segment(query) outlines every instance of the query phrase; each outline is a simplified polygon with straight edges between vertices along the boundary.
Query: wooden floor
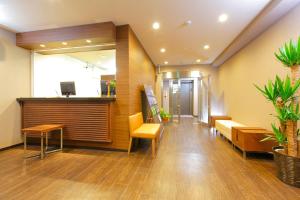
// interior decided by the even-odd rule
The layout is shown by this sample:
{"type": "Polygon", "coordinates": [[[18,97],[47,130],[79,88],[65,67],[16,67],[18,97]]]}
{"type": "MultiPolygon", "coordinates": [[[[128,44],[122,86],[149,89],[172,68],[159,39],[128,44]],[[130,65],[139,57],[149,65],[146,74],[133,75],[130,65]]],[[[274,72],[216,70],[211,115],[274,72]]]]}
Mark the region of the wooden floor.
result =
{"type": "Polygon", "coordinates": [[[24,161],[22,148],[20,147],[0,152],[0,200],[20,199],[24,200],[31,199],[51,199],[55,200],[66,199],[71,200],[102,199],[186,199],[198,199],[202,200],[219,199],[228,199],[232,200],[253,199],[257,200],[270,199],[274,200],[281,199],[289,199],[293,200],[300,199],[300,190],[284,184],[275,177],[275,170],[272,160],[254,157],[244,160],[240,152],[234,151],[229,143],[214,135],[206,128],[202,128],[191,119],[183,119],[180,125],[174,124],[167,127],[163,138],[159,147],[156,159],[151,159],[151,149],[145,148],[140,148],[128,157],[127,152],[116,152],[96,150],[68,149],[63,153],[57,153],[50,155],[43,160],[35,159],[24,161]]]}

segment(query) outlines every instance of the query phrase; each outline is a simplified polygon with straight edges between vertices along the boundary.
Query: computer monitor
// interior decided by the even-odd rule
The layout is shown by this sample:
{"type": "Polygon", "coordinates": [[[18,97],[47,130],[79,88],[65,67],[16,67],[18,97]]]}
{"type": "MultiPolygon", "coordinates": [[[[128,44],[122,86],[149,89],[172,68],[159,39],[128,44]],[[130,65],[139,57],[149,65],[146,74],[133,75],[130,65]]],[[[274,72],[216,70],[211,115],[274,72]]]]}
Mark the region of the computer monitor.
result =
{"type": "Polygon", "coordinates": [[[71,95],[76,95],[75,84],[75,82],[60,82],[61,91],[62,95],[66,95],[66,97],[69,97],[71,95]]]}

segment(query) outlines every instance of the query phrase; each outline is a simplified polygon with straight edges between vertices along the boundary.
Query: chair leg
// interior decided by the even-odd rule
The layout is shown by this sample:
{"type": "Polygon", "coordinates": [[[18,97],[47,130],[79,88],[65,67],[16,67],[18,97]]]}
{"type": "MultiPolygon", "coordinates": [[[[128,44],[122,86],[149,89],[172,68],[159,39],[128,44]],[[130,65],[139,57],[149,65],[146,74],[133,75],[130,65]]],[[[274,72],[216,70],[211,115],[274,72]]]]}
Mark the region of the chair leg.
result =
{"type": "Polygon", "coordinates": [[[25,131],[24,133],[24,158],[26,158],[27,148],[27,135],[25,131]]]}
{"type": "Polygon", "coordinates": [[[152,155],[153,159],[155,156],[155,152],[156,148],[155,150],[156,146],[155,143],[156,143],[155,139],[156,138],[152,139],[152,155]]]}
{"type": "Polygon", "coordinates": [[[130,152],[132,144],[132,137],[130,137],[129,145],[128,150],[128,154],[130,154],[130,152]]]}

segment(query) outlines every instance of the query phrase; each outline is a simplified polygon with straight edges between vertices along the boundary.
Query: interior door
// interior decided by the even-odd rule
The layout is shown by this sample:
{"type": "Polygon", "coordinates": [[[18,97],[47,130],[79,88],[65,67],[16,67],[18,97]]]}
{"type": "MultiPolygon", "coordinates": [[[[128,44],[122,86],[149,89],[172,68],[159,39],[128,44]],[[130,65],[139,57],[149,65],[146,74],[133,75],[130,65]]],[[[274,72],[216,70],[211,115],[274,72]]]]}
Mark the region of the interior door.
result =
{"type": "Polygon", "coordinates": [[[174,80],[170,80],[170,84],[169,103],[169,108],[170,114],[174,115],[173,116],[173,121],[179,123],[180,121],[181,110],[180,105],[180,81],[177,79],[172,79],[174,80]]]}
{"type": "Polygon", "coordinates": [[[181,115],[192,115],[193,113],[193,81],[191,80],[182,80],[181,83],[180,94],[181,92],[180,99],[181,115]]]}

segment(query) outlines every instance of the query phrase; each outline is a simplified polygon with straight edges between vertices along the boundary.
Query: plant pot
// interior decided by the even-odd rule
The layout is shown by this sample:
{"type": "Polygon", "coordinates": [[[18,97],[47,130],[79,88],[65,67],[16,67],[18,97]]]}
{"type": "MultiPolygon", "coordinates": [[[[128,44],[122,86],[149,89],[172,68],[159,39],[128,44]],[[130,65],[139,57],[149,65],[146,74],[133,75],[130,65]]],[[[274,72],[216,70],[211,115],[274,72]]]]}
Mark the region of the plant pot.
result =
{"type": "Polygon", "coordinates": [[[162,118],[163,123],[168,123],[169,122],[169,118],[162,118]]]}
{"type": "Polygon", "coordinates": [[[277,169],[277,177],[282,181],[287,184],[291,185],[295,187],[300,187],[300,158],[296,157],[290,156],[284,153],[284,148],[281,146],[276,146],[278,147],[273,147],[274,159],[277,169]]]}
{"type": "Polygon", "coordinates": [[[111,88],[110,91],[110,95],[112,96],[116,95],[116,89],[115,88],[111,88]]]}

